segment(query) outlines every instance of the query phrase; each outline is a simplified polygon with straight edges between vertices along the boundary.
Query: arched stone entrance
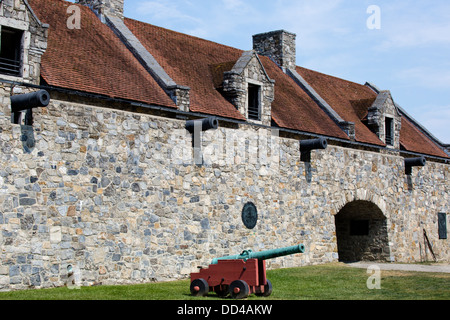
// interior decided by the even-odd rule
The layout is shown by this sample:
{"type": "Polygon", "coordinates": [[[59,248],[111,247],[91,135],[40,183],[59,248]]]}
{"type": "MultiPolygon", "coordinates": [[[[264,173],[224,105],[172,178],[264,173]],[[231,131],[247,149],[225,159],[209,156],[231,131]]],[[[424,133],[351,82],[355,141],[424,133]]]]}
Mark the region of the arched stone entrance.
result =
{"type": "Polygon", "coordinates": [[[390,254],[386,218],[380,208],[375,204],[369,201],[361,200],[355,200],[345,205],[338,213],[335,217],[336,233],[339,258],[339,261],[389,261],[390,254]]]}

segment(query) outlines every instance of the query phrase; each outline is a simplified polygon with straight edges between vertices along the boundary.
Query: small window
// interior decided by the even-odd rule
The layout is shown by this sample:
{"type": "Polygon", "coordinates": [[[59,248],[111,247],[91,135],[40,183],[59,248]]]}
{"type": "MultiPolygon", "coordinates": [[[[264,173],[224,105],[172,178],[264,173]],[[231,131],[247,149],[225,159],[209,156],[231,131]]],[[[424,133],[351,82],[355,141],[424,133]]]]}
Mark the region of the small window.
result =
{"type": "Polygon", "coordinates": [[[369,234],[369,220],[351,220],[350,223],[350,235],[353,236],[368,236],[369,234]]]}
{"type": "Polygon", "coordinates": [[[248,84],[248,119],[255,120],[260,120],[260,86],[251,84],[248,84]]]}
{"type": "Polygon", "coordinates": [[[0,57],[0,73],[10,75],[17,76],[21,76],[21,69],[22,43],[23,31],[7,27],[1,26],[0,57]]]}
{"type": "Polygon", "coordinates": [[[447,239],[447,226],[446,217],[446,213],[438,213],[438,229],[439,239],[447,239]]]}
{"type": "Polygon", "coordinates": [[[385,143],[388,145],[393,146],[394,142],[393,118],[386,117],[385,120],[385,143]]]}

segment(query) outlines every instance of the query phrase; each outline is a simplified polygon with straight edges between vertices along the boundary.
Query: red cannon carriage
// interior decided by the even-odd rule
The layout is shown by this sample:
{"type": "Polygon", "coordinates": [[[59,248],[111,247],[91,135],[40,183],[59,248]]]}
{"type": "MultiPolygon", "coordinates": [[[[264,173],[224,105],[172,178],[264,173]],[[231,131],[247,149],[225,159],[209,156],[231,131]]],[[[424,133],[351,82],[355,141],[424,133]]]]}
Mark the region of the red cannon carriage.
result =
{"type": "Polygon", "coordinates": [[[211,291],[215,292],[220,296],[225,297],[229,294],[232,298],[239,299],[245,298],[251,294],[255,293],[256,295],[269,296],[272,292],[272,284],[266,277],[266,271],[265,260],[282,256],[304,252],[305,248],[303,244],[298,244],[300,245],[254,253],[250,250],[245,250],[239,255],[228,256],[214,259],[208,268],[203,268],[197,273],[191,273],[191,281],[190,290],[192,295],[199,296],[207,295],[211,291]]]}

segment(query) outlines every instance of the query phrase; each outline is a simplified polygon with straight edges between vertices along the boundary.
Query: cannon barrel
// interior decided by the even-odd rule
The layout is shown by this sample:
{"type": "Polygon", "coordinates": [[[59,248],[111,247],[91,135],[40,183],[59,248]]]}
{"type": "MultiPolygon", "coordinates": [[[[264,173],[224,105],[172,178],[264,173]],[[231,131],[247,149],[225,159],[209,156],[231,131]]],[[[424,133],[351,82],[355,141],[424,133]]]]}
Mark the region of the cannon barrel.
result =
{"type": "Polygon", "coordinates": [[[304,253],[306,247],[302,244],[298,244],[298,245],[270,250],[258,252],[252,252],[252,250],[244,250],[241,254],[237,255],[231,255],[213,259],[211,264],[217,264],[219,260],[236,260],[241,259],[245,261],[249,259],[254,259],[265,260],[283,256],[299,253],[304,253]]]}
{"type": "Polygon", "coordinates": [[[327,147],[327,141],[326,139],[321,137],[321,138],[314,139],[308,140],[304,140],[300,142],[300,149],[302,152],[314,150],[319,149],[326,149],[327,147]]]}
{"type": "Polygon", "coordinates": [[[190,120],[186,122],[185,127],[188,131],[192,133],[194,132],[195,125],[197,122],[200,126],[200,130],[202,131],[206,131],[212,129],[217,129],[219,124],[217,118],[213,117],[209,117],[207,118],[196,120],[190,120]]]}
{"type": "Polygon", "coordinates": [[[41,90],[34,92],[30,93],[11,96],[11,112],[17,112],[38,107],[44,107],[48,105],[50,101],[50,97],[49,93],[45,90],[41,90]]]}
{"type": "Polygon", "coordinates": [[[405,159],[405,166],[410,166],[408,167],[417,166],[425,166],[426,162],[425,156],[424,158],[423,156],[421,157],[413,158],[409,158],[405,159]]]}
{"type": "Polygon", "coordinates": [[[412,167],[421,167],[425,166],[426,162],[426,161],[425,157],[421,156],[423,157],[410,158],[406,158],[404,162],[405,162],[405,171],[407,175],[411,175],[412,173],[412,167]]]}

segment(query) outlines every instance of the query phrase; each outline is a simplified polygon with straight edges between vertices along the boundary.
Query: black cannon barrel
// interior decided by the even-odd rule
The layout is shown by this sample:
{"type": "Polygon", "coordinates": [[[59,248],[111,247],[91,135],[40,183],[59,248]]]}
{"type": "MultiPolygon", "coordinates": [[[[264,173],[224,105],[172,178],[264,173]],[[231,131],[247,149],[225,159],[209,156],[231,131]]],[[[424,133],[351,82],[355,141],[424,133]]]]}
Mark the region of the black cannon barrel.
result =
{"type": "Polygon", "coordinates": [[[304,140],[300,142],[300,149],[302,152],[314,150],[319,149],[326,149],[327,147],[327,141],[326,139],[321,137],[321,138],[314,139],[308,140],[304,140]]]}
{"type": "Polygon", "coordinates": [[[188,131],[192,133],[194,132],[195,124],[198,123],[202,125],[200,127],[201,131],[206,131],[212,129],[217,129],[219,125],[218,119],[214,117],[209,117],[207,118],[195,120],[191,120],[187,121],[185,127],[188,131]]]}
{"type": "Polygon", "coordinates": [[[50,94],[45,90],[41,90],[34,92],[30,93],[11,96],[11,108],[12,112],[17,112],[38,107],[44,107],[48,105],[50,101],[50,94]]]}
{"type": "Polygon", "coordinates": [[[425,157],[421,156],[423,157],[410,158],[406,158],[405,161],[405,172],[407,175],[411,175],[412,173],[412,167],[418,166],[419,167],[425,166],[426,162],[426,161],[425,157]]]}
{"type": "Polygon", "coordinates": [[[426,161],[425,157],[421,156],[423,157],[410,158],[406,158],[405,161],[405,165],[406,167],[421,166],[425,166],[426,162],[426,161]]]}

